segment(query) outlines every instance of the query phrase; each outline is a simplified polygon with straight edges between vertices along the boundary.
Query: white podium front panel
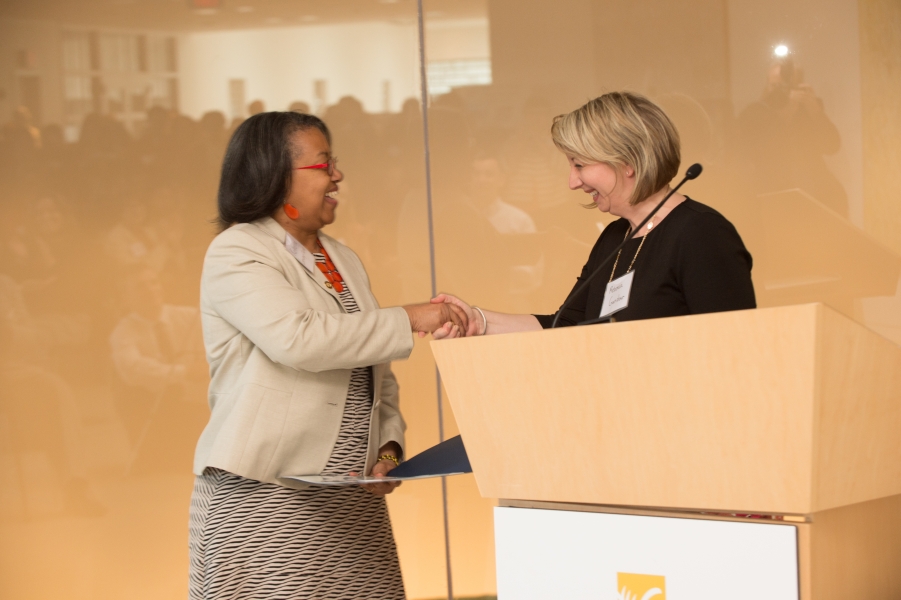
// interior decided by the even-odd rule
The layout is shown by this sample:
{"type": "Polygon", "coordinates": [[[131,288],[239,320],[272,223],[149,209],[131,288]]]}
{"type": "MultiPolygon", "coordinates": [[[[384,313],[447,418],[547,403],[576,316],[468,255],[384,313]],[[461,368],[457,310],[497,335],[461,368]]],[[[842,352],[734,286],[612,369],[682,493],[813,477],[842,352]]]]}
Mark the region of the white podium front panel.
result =
{"type": "Polygon", "coordinates": [[[553,510],[498,507],[495,512],[498,600],[545,600],[552,598],[607,600],[761,600],[799,600],[797,534],[794,526],[784,524],[754,523],[553,510]]]}

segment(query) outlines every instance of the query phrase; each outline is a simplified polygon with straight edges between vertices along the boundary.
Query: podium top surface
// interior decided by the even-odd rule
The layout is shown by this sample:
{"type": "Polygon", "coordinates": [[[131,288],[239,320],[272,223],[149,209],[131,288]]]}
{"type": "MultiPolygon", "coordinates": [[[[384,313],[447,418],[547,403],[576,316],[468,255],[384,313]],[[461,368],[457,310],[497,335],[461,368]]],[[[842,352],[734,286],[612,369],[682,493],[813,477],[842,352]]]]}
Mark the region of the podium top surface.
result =
{"type": "Polygon", "coordinates": [[[901,348],[822,304],[804,305],[431,342],[433,351],[483,497],[673,508],[806,514],[901,493],[901,348]]]}

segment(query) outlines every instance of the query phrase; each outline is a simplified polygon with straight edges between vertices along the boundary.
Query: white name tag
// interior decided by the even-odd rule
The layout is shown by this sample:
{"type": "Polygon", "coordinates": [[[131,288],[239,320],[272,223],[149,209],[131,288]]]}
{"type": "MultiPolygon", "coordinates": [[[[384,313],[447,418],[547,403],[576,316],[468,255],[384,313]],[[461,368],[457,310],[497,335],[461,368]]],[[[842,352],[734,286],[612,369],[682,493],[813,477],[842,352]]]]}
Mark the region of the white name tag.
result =
{"type": "Polygon", "coordinates": [[[628,307],[630,293],[635,271],[630,272],[608,283],[605,292],[600,317],[603,318],[611,315],[628,307]]]}

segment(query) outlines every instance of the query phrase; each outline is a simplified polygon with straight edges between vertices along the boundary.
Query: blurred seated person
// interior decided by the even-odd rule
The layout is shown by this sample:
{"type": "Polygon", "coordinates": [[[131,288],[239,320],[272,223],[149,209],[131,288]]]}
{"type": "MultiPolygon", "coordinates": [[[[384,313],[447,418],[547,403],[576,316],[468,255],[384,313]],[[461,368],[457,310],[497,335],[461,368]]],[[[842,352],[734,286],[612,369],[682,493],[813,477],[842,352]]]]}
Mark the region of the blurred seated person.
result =
{"type": "MultiPolygon", "coordinates": [[[[17,467],[21,470],[34,470],[46,465],[51,478],[40,487],[38,493],[46,493],[48,487],[59,492],[63,510],[68,513],[95,515],[104,511],[90,494],[85,477],[81,437],[82,416],[69,385],[56,373],[51,370],[47,356],[54,346],[65,342],[66,334],[61,334],[53,321],[34,318],[26,305],[19,285],[8,276],[0,274],[0,401],[0,421],[5,420],[9,424],[3,443],[3,451],[11,453],[13,460],[22,461],[17,467]]],[[[29,488],[34,482],[18,481],[27,513],[31,512],[27,499],[37,491],[29,488]]],[[[7,498],[16,493],[16,489],[6,489],[7,498]]]]}
{"type": "MultiPolygon", "coordinates": [[[[570,163],[569,188],[585,192],[600,211],[620,217],[603,230],[567,299],[559,319],[559,326],[569,326],[600,317],[608,284],[617,281],[631,288],[627,303],[618,305],[615,320],[623,321],[756,308],[751,275],[752,260],[734,226],[714,209],[680,194],[673,194],[656,214],[585,289],[577,289],[666,196],[680,165],[679,135],[664,111],[642,96],[627,92],[612,92],[595,99],[575,111],[555,118],[551,132],[554,142],[570,163]]],[[[432,301],[450,303],[463,308],[471,318],[467,335],[481,335],[549,328],[557,315],[506,314],[476,308],[449,294],[441,294],[432,301]]],[[[454,337],[454,331],[439,331],[435,337],[454,337]]]]}
{"type": "Polygon", "coordinates": [[[139,267],[147,267],[161,273],[170,258],[170,250],[158,231],[148,221],[148,212],[146,204],[138,197],[126,197],[121,204],[121,211],[119,221],[106,235],[104,242],[104,249],[109,259],[118,267],[124,270],[139,267]]]}
{"type": "Polygon", "coordinates": [[[0,272],[10,276],[20,284],[30,311],[35,315],[62,314],[73,315],[84,312],[84,305],[78,302],[84,295],[84,266],[87,256],[79,231],[69,214],[63,212],[60,205],[61,197],[50,193],[38,193],[28,190],[15,194],[16,200],[0,206],[0,272]]]}
{"type": "MultiPolygon", "coordinates": [[[[87,315],[80,314],[77,295],[81,290],[74,282],[79,266],[80,249],[73,231],[65,231],[66,219],[60,210],[54,196],[38,194],[32,189],[10,190],[12,201],[0,203],[0,274],[9,277],[17,286],[17,294],[21,295],[31,319],[41,322],[42,329],[51,334],[51,349],[84,343],[89,335],[87,315]]],[[[38,360],[53,362],[45,353],[38,360]]]]}
{"type": "MultiPolygon", "coordinates": [[[[56,274],[59,258],[35,226],[41,223],[40,216],[41,208],[36,206],[38,196],[30,189],[13,189],[5,191],[9,196],[0,205],[0,272],[11,277],[21,284],[45,287],[56,274]]],[[[48,219],[46,223],[48,229],[55,229],[60,219],[58,211],[48,212],[48,219]]]]}
{"type": "Polygon", "coordinates": [[[441,331],[456,336],[468,326],[464,311],[452,305],[428,303],[381,309],[371,291],[366,271],[354,251],[320,231],[337,217],[339,183],[344,179],[332,150],[330,129],[315,116],[286,111],[256,114],[241,124],[230,140],[223,164],[218,197],[219,220],[222,230],[208,247],[201,279],[201,319],[211,378],[209,389],[210,420],[197,445],[194,470],[196,476],[190,511],[190,598],[405,598],[405,593],[384,495],[396,488],[392,482],[350,487],[310,487],[286,476],[310,474],[345,475],[359,472],[383,477],[403,458],[405,425],[399,408],[398,387],[389,362],[410,356],[414,336],[441,331]]]}
{"type": "Polygon", "coordinates": [[[752,169],[748,174],[748,181],[756,193],[764,193],[799,188],[844,217],[848,217],[848,203],[846,191],[825,162],[824,156],[835,155],[841,148],[841,140],[837,129],[826,114],[822,100],[817,97],[812,87],[804,82],[801,70],[795,67],[790,56],[775,62],[770,68],[762,98],[744,109],[737,119],[742,149],[752,169]]]}
{"type": "Polygon", "coordinates": [[[35,126],[33,116],[31,111],[28,107],[19,105],[13,110],[12,117],[3,127],[3,135],[7,142],[12,145],[15,150],[25,151],[28,150],[39,150],[42,146],[41,130],[35,126]]]}
{"type": "Polygon", "coordinates": [[[516,301],[511,297],[535,291],[541,283],[542,253],[534,220],[526,211],[505,200],[507,178],[501,162],[492,154],[479,154],[471,163],[468,185],[459,202],[439,204],[436,219],[440,226],[436,239],[439,255],[445,257],[438,266],[440,279],[444,284],[464,295],[477,294],[485,301],[516,301]],[[459,244],[459,231],[466,231],[470,239],[479,240],[477,244],[459,244]],[[480,264],[481,268],[473,273],[472,264],[480,264]]]}
{"type": "Polygon", "coordinates": [[[498,233],[502,235],[515,234],[531,234],[536,233],[535,223],[527,212],[503,200],[502,196],[505,190],[507,179],[499,160],[491,156],[483,155],[473,160],[470,185],[470,204],[491,226],[498,233]]]}
{"type": "Polygon", "coordinates": [[[165,395],[174,400],[192,402],[203,409],[200,414],[206,416],[207,410],[195,395],[201,394],[208,380],[203,351],[199,311],[195,307],[166,304],[163,297],[163,288],[155,271],[144,268],[128,275],[124,281],[123,298],[127,312],[114,328],[109,339],[114,368],[119,384],[117,388],[117,406],[133,442],[145,424],[154,403],[165,395]]]}

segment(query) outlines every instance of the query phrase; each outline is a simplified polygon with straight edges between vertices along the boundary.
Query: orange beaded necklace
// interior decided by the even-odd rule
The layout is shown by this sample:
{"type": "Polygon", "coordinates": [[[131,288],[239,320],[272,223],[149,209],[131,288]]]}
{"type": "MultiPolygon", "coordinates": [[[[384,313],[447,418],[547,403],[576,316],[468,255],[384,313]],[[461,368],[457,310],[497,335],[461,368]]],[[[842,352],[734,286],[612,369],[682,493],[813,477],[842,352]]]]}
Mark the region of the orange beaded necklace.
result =
{"type": "Polygon", "coordinates": [[[324,257],[324,263],[317,261],[316,265],[326,278],[330,285],[339,293],[343,292],[345,287],[344,281],[321,242],[317,238],[317,244],[324,257]]]}

